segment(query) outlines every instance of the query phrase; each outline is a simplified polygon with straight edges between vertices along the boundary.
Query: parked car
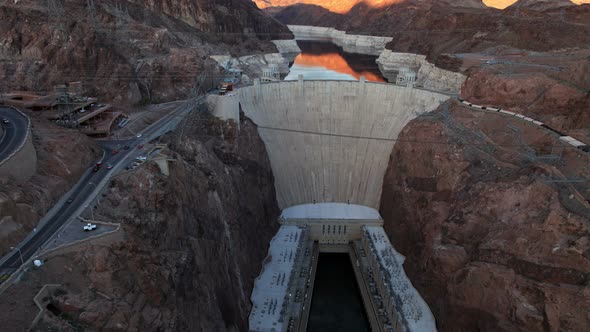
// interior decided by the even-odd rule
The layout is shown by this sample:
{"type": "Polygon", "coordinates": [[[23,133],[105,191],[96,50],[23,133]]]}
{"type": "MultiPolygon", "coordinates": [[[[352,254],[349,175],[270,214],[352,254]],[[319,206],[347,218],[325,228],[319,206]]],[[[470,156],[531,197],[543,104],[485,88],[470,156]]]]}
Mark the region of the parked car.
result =
{"type": "Polygon", "coordinates": [[[141,148],[142,150],[144,146],[142,145],[138,145],[137,149],[141,150],[141,148]]]}
{"type": "Polygon", "coordinates": [[[125,145],[123,149],[126,150],[128,150],[130,148],[129,145],[125,145]]]}
{"type": "Polygon", "coordinates": [[[100,168],[98,165],[96,167],[95,165],[92,171],[94,172],[98,172],[100,168]]]}
{"type": "Polygon", "coordinates": [[[2,119],[2,123],[6,124],[10,122],[8,119],[4,118],[2,119]]]}
{"type": "Polygon", "coordinates": [[[74,199],[70,198],[65,202],[69,204],[73,202],[73,200],[74,199]]]}
{"type": "Polygon", "coordinates": [[[119,153],[119,150],[117,149],[113,149],[111,152],[112,155],[115,155],[119,153]]]}
{"type": "Polygon", "coordinates": [[[83,226],[84,231],[86,231],[86,232],[95,230],[97,227],[97,225],[90,223],[86,224],[88,225],[83,226]]]}

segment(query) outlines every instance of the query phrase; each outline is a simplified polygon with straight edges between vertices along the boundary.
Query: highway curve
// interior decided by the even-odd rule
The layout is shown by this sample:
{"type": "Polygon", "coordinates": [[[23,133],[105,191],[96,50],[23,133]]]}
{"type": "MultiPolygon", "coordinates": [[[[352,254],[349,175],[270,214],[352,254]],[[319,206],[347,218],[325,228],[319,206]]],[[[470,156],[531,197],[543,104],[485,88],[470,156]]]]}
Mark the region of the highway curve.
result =
{"type": "Polygon", "coordinates": [[[0,138],[0,162],[1,162],[8,158],[15,151],[19,148],[26,138],[29,124],[29,119],[19,112],[14,109],[0,106],[0,119],[5,119],[10,122],[4,124],[1,120],[0,124],[3,128],[3,133],[0,138]]]}

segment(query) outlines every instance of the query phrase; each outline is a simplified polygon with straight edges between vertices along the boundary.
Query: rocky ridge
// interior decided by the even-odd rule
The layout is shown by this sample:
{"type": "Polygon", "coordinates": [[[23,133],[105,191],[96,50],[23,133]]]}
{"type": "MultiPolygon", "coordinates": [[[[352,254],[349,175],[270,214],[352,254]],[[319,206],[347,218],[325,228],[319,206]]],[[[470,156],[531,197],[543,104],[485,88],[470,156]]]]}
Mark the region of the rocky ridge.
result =
{"type": "MultiPolygon", "coordinates": [[[[254,124],[247,119],[242,119],[237,133],[234,123],[226,123],[204,115],[194,119],[194,125],[185,129],[182,138],[178,132],[163,139],[171,147],[161,152],[171,158],[169,177],[162,175],[155,163],[149,163],[133,171],[114,178],[100,208],[95,214],[96,218],[121,223],[125,241],[107,242],[81,246],[74,250],[50,256],[41,270],[32,271],[27,286],[36,288],[39,283],[57,283],[64,286],[48,300],[53,308],[38,326],[38,330],[79,328],[92,330],[239,331],[247,330],[247,319],[250,309],[250,293],[267,251],[268,243],[277,230],[279,210],[276,201],[272,174],[265,148],[254,124]]],[[[6,324],[11,324],[14,319],[5,317],[6,324]]]]}
{"type": "MultiPolygon", "coordinates": [[[[319,0],[252,0],[261,9],[277,7],[285,7],[298,4],[302,4],[319,6],[333,13],[345,14],[355,7],[360,6],[371,8],[379,9],[406,1],[407,0],[333,0],[329,1],[319,0]]],[[[473,8],[485,8],[485,6],[481,0],[461,0],[457,1],[447,0],[434,0],[437,2],[446,6],[473,8]]],[[[433,0],[414,0],[423,5],[427,5],[434,2],[433,0]]]]}
{"type": "Polygon", "coordinates": [[[392,153],[388,170],[385,177],[380,211],[385,221],[385,227],[396,249],[406,256],[404,267],[413,283],[428,303],[437,319],[439,331],[586,331],[590,326],[588,284],[590,280],[590,210],[580,192],[587,196],[587,186],[560,185],[544,181],[542,177],[588,176],[588,156],[570,149],[564,151],[563,164],[549,165],[540,161],[532,162],[516,149],[508,125],[519,128],[525,141],[539,154],[550,153],[555,138],[550,134],[533,126],[496,114],[469,111],[457,104],[451,104],[430,115],[416,119],[405,128],[392,153]]]}
{"type": "Polygon", "coordinates": [[[71,1],[57,2],[57,6],[49,7],[37,1],[22,0],[16,3],[5,1],[0,6],[0,76],[10,78],[0,82],[0,91],[8,91],[13,89],[41,91],[51,91],[55,85],[73,81],[82,81],[89,94],[121,104],[154,103],[186,97],[195,86],[195,77],[205,75],[207,89],[220,79],[220,73],[215,62],[207,57],[213,54],[226,54],[239,55],[276,52],[276,47],[267,40],[291,36],[288,30],[246,0],[228,1],[153,1],[145,2],[117,1],[113,0],[94,2],[94,8],[83,1],[71,1]]]}

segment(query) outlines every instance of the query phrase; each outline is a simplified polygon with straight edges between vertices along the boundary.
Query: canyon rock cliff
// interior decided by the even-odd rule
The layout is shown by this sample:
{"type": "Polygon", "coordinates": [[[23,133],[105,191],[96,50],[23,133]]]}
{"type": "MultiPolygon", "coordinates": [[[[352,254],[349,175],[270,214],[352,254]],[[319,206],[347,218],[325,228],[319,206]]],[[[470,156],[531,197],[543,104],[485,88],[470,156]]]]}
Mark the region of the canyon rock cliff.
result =
{"type": "Polygon", "coordinates": [[[292,25],[308,25],[332,27],[349,33],[393,37],[387,48],[393,51],[415,53],[426,55],[434,63],[440,55],[447,53],[481,52],[490,47],[501,45],[536,51],[545,51],[572,47],[587,47],[590,43],[590,28],[586,23],[590,13],[590,5],[562,7],[563,11],[559,10],[551,10],[543,11],[511,8],[501,11],[490,8],[482,8],[449,6],[442,2],[408,0],[382,8],[374,8],[360,4],[355,6],[346,14],[335,13],[318,6],[301,4],[269,11],[281,22],[292,25]]]}
{"type": "MultiPolygon", "coordinates": [[[[121,223],[123,239],[84,245],[49,257],[40,271],[32,271],[28,280],[6,292],[36,287],[45,283],[57,283],[63,285],[50,299],[53,310],[37,327],[40,331],[55,328],[72,329],[138,331],[152,330],[171,331],[245,331],[251,304],[249,299],[254,281],[260,271],[270,240],[278,229],[277,219],[279,214],[269,160],[255,125],[247,119],[241,120],[239,134],[232,126],[206,116],[194,120],[194,125],[184,129],[182,137],[177,133],[163,139],[171,147],[162,151],[170,160],[170,176],[162,175],[155,163],[149,163],[133,171],[122,174],[113,179],[99,210],[95,212],[96,219],[121,223]]],[[[14,317],[6,321],[7,327],[20,326],[14,317]]]]}
{"type": "Polygon", "coordinates": [[[576,136],[585,141],[590,141],[590,82],[587,74],[590,70],[590,58],[573,62],[560,73],[537,72],[517,75],[505,75],[488,69],[474,70],[463,85],[462,97],[477,104],[501,107],[536,119],[558,130],[569,133],[576,133],[576,136]]]}
{"type": "Polygon", "coordinates": [[[588,156],[573,149],[564,149],[559,163],[549,164],[528,154],[546,155],[551,153],[556,137],[543,130],[498,114],[470,111],[454,103],[441,107],[438,111],[414,120],[403,131],[393,151],[384,181],[381,209],[386,229],[396,249],[407,257],[404,266],[410,278],[432,309],[440,331],[587,331],[590,327],[590,295],[588,286],[590,281],[590,209],[586,199],[588,186],[551,181],[588,173],[588,156]]]}
{"type": "Polygon", "coordinates": [[[290,38],[291,34],[285,27],[263,13],[247,0],[221,1],[91,1],[60,1],[44,2],[23,0],[18,2],[4,1],[0,4],[0,76],[7,78],[0,83],[0,93],[14,89],[41,91],[51,91],[55,85],[81,80],[89,94],[126,104],[153,103],[186,97],[193,90],[198,76],[206,75],[205,90],[217,82],[221,74],[216,63],[208,58],[212,54],[240,55],[276,52],[276,47],[268,39],[290,38]]]}

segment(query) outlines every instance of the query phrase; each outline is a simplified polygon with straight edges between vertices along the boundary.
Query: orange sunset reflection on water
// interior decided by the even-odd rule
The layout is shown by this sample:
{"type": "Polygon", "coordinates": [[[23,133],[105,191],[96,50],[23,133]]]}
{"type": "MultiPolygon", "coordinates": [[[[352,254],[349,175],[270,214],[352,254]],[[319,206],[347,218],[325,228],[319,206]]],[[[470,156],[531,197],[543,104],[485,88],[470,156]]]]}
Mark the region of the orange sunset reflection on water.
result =
{"type": "Polygon", "coordinates": [[[381,75],[378,67],[375,61],[377,57],[355,54],[345,53],[338,47],[332,43],[324,42],[297,41],[303,52],[297,56],[291,69],[291,72],[287,79],[296,79],[299,74],[303,75],[307,79],[325,79],[348,80],[360,80],[361,76],[365,76],[368,81],[379,82],[387,82],[381,75]]]}

